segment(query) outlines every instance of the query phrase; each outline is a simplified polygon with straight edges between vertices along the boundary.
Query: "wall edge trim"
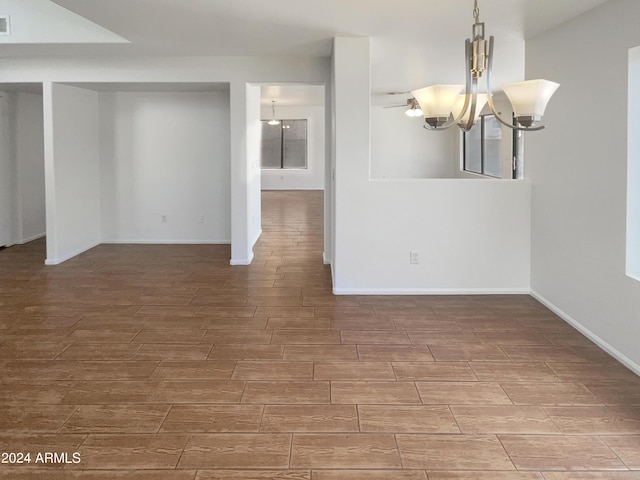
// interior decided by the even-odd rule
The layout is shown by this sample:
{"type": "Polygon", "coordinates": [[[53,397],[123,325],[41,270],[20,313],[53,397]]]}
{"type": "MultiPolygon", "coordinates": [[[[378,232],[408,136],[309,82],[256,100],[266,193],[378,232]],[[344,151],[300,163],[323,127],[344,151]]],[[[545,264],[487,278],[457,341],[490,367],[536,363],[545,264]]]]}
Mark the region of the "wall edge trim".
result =
{"type": "Polygon", "coordinates": [[[161,245],[181,244],[188,245],[227,245],[231,243],[231,239],[213,239],[209,240],[183,239],[110,239],[99,242],[102,244],[138,244],[161,245]]]}
{"type": "Polygon", "coordinates": [[[584,326],[577,320],[564,311],[535,290],[531,290],[531,296],[540,302],[567,323],[593,342],[600,348],[613,357],[640,377],[640,365],[636,363],[601,338],[589,329],[584,326]]]}
{"type": "Polygon", "coordinates": [[[58,258],[51,259],[47,258],[44,263],[47,265],[58,265],[95,247],[99,245],[102,242],[95,242],[87,246],[81,248],[71,253],[58,258]]]}
{"type": "Polygon", "coordinates": [[[249,265],[251,264],[254,257],[253,252],[251,252],[251,254],[249,258],[243,259],[233,259],[233,257],[230,261],[230,265],[234,266],[249,265]]]}
{"type": "Polygon", "coordinates": [[[38,239],[42,238],[46,236],[46,233],[42,233],[35,235],[23,239],[18,243],[21,244],[25,244],[38,239]]]}

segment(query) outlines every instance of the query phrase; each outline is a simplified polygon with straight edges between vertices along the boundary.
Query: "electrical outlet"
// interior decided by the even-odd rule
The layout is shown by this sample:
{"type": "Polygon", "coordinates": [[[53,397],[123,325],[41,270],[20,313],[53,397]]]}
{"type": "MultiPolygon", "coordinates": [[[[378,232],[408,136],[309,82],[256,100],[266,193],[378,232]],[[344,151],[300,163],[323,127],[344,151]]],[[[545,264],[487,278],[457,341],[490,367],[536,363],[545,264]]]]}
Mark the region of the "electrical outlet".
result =
{"type": "Polygon", "coordinates": [[[410,264],[419,264],[419,252],[417,251],[410,251],[410,264]]]}
{"type": "Polygon", "coordinates": [[[168,216],[166,214],[162,214],[164,215],[161,215],[161,223],[168,223],[168,216]]]}
{"type": "Polygon", "coordinates": [[[198,222],[201,224],[204,223],[204,219],[205,217],[204,215],[200,215],[199,218],[198,222]]]}

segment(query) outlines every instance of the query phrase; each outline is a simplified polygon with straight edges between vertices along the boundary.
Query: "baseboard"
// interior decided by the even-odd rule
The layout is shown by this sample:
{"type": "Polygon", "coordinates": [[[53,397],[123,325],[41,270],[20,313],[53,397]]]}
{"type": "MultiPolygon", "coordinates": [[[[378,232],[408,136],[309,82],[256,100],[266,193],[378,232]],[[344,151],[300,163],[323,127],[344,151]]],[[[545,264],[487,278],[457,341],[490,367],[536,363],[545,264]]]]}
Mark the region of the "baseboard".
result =
{"type": "Polygon", "coordinates": [[[333,295],[526,295],[530,294],[530,290],[525,288],[523,289],[434,289],[424,289],[420,288],[416,289],[370,289],[343,289],[333,287],[333,295]]]}
{"type": "Polygon", "coordinates": [[[230,261],[230,265],[234,266],[249,265],[252,263],[254,256],[253,252],[250,252],[250,254],[249,258],[245,259],[233,259],[233,257],[230,261]]]}
{"type": "Polygon", "coordinates": [[[35,235],[25,238],[18,243],[20,244],[24,244],[37,240],[46,236],[46,233],[43,233],[35,235]]]}
{"type": "Polygon", "coordinates": [[[72,258],[100,245],[101,242],[95,242],[95,243],[77,250],[71,253],[59,258],[51,259],[47,258],[45,261],[45,265],[58,265],[72,258]]]}
{"type": "Polygon", "coordinates": [[[287,187],[277,187],[261,188],[261,191],[323,191],[326,189],[323,187],[299,187],[294,188],[294,187],[289,186],[287,187]]]}
{"type": "Polygon", "coordinates": [[[636,375],[640,376],[640,366],[605,341],[596,334],[584,326],[579,322],[536,291],[531,290],[530,295],[552,311],[567,323],[584,335],[599,347],[635,373],[636,375]]]}
{"type": "MultiPolygon", "coordinates": [[[[244,259],[236,259],[232,258],[230,261],[230,265],[234,266],[245,265],[250,265],[252,262],[254,258],[254,254],[252,250],[249,252],[249,257],[244,259]]],[[[251,244],[251,249],[254,249],[253,248],[258,240],[262,234],[262,229],[260,229],[256,237],[251,244]]]]}
{"type": "Polygon", "coordinates": [[[227,245],[231,243],[231,241],[226,239],[218,240],[187,240],[181,239],[177,240],[173,239],[109,239],[100,241],[103,244],[130,244],[153,245],[173,245],[171,244],[179,245],[227,245]]]}

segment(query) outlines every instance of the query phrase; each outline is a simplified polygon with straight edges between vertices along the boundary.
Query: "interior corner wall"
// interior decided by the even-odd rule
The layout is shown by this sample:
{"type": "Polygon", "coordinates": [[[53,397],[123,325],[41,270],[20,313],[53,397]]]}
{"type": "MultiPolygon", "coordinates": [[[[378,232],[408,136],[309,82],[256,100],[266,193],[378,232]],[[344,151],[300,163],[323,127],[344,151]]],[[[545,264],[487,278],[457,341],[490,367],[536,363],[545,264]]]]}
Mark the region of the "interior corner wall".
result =
{"type": "Polygon", "coordinates": [[[43,111],[43,96],[39,94],[20,92],[16,94],[17,100],[15,139],[16,144],[15,153],[19,186],[18,201],[20,205],[21,227],[19,234],[19,243],[25,243],[45,235],[46,225],[44,162],[43,111]]]}
{"type": "Polygon", "coordinates": [[[100,205],[99,100],[97,92],[62,84],[47,84],[45,86],[45,179],[47,194],[47,264],[58,264],[99,244],[101,239],[100,205]]]}
{"type": "Polygon", "coordinates": [[[4,91],[0,97],[0,247],[5,246],[9,246],[16,243],[14,229],[15,231],[14,219],[15,215],[16,203],[15,180],[16,176],[14,159],[15,155],[14,151],[15,149],[12,140],[15,136],[13,118],[15,114],[15,103],[11,94],[4,91]]]}
{"type": "MultiPolygon", "coordinates": [[[[307,119],[307,169],[266,169],[261,171],[261,185],[263,190],[324,190],[325,177],[325,106],[279,106],[277,110],[278,118],[290,120],[301,119],[307,119]]],[[[268,118],[271,114],[270,107],[262,106],[262,119],[268,118]]]]}
{"type": "Polygon", "coordinates": [[[328,265],[333,265],[334,240],[333,229],[335,225],[334,220],[334,170],[334,161],[335,157],[334,146],[334,133],[333,97],[333,66],[332,64],[329,81],[325,83],[325,95],[324,116],[325,124],[324,128],[325,134],[324,142],[325,156],[324,181],[324,241],[323,262],[328,265]]]}
{"type": "Polygon", "coordinates": [[[100,92],[101,192],[101,225],[102,243],[230,243],[231,233],[230,219],[229,92],[100,92]]]}
{"type": "Polygon", "coordinates": [[[334,74],[332,99],[335,103],[335,246],[333,270],[335,294],[417,294],[440,293],[529,293],[530,272],[530,184],[521,181],[447,179],[370,179],[370,117],[369,40],[365,38],[336,38],[334,44],[334,74]],[[410,264],[410,251],[418,251],[419,264],[410,264]]]}
{"type": "Polygon", "coordinates": [[[635,0],[612,0],[557,28],[527,42],[527,77],[546,78],[559,82],[561,86],[551,101],[545,116],[546,130],[527,137],[527,176],[532,179],[532,289],[538,297],[580,330],[640,374],[640,282],[625,275],[625,235],[626,230],[628,70],[629,49],[640,45],[640,30],[636,27],[640,14],[640,3],[635,0]],[[598,32],[598,42],[589,42],[594,32],[598,32]],[[606,84],[606,95],[601,91],[606,84]]]}
{"type": "Polygon", "coordinates": [[[640,46],[630,49],[629,56],[629,81],[628,142],[627,192],[627,225],[626,256],[626,274],[640,282],[640,187],[640,138],[640,46]]]}
{"type": "Polygon", "coordinates": [[[423,127],[425,123],[423,118],[410,118],[405,115],[406,108],[386,108],[374,105],[371,109],[371,178],[394,179],[419,178],[453,178],[455,170],[450,160],[454,155],[454,138],[457,138],[457,128],[438,132],[426,131],[423,127]]]}

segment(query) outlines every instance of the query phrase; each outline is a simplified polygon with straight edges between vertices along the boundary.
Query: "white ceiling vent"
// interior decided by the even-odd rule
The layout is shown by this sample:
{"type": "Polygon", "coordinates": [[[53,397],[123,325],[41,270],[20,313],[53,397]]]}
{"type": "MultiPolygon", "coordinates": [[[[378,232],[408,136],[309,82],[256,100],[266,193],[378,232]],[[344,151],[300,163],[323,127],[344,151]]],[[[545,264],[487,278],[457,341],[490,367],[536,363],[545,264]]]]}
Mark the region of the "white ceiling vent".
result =
{"type": "Polygon", "coordinates": [[[0,35],[10,35],[10,20],[9,16],[0,16],[0,35]]]}

